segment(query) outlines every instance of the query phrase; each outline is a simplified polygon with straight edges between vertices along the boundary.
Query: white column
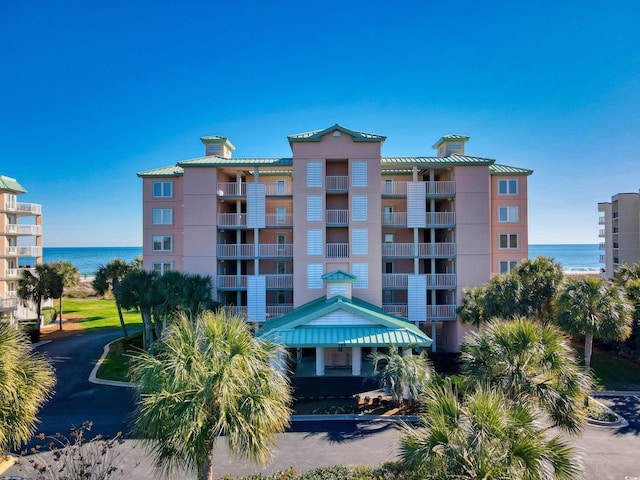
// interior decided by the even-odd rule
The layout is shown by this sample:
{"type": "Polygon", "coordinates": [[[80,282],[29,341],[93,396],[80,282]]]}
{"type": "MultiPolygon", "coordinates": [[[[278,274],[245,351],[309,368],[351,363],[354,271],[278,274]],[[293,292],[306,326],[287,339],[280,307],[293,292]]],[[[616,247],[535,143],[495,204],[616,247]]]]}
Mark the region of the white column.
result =
{"type": "Polygon", "coordinates": [[[432,322],[431,325],[431,335],[432,343],[431,350],[432,352],[436,352],[436,322],[432,322]]]}
{"type": "Polygon", "coordinates": [[[316,347],[316,375],[319,376],[323,376],[325,373],[325,369],[324,348],[322,347],[316,347]]]}
{"type": "Polygon", "coordinates": [[[412,353],[412,348],[407,347],[403,347],[402,355],[406,357],[409,356],[411,356],[413,352],[412,353]]]}
{"type": "Polygon", "coordinates": [[[361,375],[362,358],[361,347],[352,347],[352,375],[357,376],[361,375]]]}

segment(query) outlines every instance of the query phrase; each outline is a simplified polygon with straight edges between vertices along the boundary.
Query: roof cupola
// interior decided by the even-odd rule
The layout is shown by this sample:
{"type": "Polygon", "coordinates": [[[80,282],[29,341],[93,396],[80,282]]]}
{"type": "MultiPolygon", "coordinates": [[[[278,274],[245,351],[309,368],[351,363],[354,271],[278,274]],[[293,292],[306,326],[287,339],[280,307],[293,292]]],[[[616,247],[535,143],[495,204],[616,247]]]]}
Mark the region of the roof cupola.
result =
{"type": "Polygon", "coordinates": [[[456,134],[448,134],[440,138],[432,147],[437,150],[437,157],[445,157],[451,155],[465,155],[464,151],[465,143],[471,138],[467,136],[456,134]]]}
{"type": "Polygon", "coordinates": [[[205,146],[205,156],[211,156],[213,155],[225,158],[231,158],[232,152],[235,148],[232,144],[227,137],[217,136],[205,136],[200,138],[202,142],[205,146]]]}

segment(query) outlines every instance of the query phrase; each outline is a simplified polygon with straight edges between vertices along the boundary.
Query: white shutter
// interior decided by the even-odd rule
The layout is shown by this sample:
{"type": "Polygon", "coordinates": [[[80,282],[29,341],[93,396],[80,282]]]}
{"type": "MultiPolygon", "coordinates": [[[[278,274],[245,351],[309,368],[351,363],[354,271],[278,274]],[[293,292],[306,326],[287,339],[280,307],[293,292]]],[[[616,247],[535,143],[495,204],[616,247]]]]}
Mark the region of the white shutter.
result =
{"type": "Polygon", "coordinates": [[[368,289],[368,263],[353,263],[352,266],[352,274],[357,277],[353,284],[353,289],[368,289]]]}
{"type": "Polygon", "coordinates": [[[322,162],[318,161],[307,161],[307,187],[322,187],[322,162]]]}
{"type": "Polygon", "coordinates": [[[426,182],[407,182],[407,228],[424,228],[426,225],[426,182]]]}
{"type": "Polygon", "coordinates": [[[352,229],[352,253],[360,255],[368,255],[368,229],[352,229]]]}
{"type": "Polygon", "coordinates": [[[307,230],[307,255],[322,255],[323,251],[323,230],[314,229],[312,230],[307,230]]]}
{"type": "Polygon", "coordinates": [[[265,221],[266,217],[265,212],[265,183],[256,183],[252,182],[247,184],[247,228],[265,228],[265,221]]]}
{"type": "Polygon", "coordinates": [[[264,322],[266,319],[266,275],[251,275],[247,277],[247,314],[249,322],[264,322]]]}
{"type": "Polygon", "coordinates": [[[322,278],[323,270],[323,264],[319,263],[307,264],[307,289],[323,289],[323,282],[322,278]]]}
{"type": "Polygon", "coordinates": [[[427,301],[426,284],[426,275],[410,274],[408,276],[408,290],[407,294],[408,302],[408,319],[411,321],[424,321],[426,318],[426,305],[427,301]]]}
{"type": "Polygon", "coordinates": [[[319,195],[308,195],[307,198],[307,221],[322,221],[322,197],[319,195]]]}
{"type": "Polygon", "coordinates": [[[368,216],[367,218],[368,195],[352,195],[352,221],[367,221],[368,216]]]}
{"type": "Polygon", "coordinates": [[[352,187],[367,187],[367,161],[352,161],[352,187]]]}

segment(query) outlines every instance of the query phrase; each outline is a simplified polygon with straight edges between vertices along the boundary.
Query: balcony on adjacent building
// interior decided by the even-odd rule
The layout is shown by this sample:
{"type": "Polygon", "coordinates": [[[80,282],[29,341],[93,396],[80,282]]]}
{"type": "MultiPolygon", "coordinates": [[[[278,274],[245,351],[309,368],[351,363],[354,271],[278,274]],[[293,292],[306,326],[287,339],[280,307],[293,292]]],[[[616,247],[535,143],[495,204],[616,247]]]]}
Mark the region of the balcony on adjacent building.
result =
{"type": "Polygon", "coordinates": [[[230,228],[235,227],[246,227],[247,223],[247,213],[219,213],[217,225],[219,228],[222,227],[230,228]]]}
{"type": "Polygon", "coordinates": [[[349,258],[349,243],[326,243],[326,258],[349,258]]]}
{"type": "Polygon", "coordinates": [[[278,213],[272,214],[270,213],[265,215],[265,227],[290,227],[293,225],[292,220],[292,214],[282,213],[278,213]]]}
{"type": "Polygon", "coordinates": [[[599,225],[605,225],[605,218],[604,216],[600,216],[598,222],[599,225]]]}
{"type": "Polygon", "coordinates": [[[606,263],[606,255],[600,255],[599,259],[599,263],[606,263]]]}
{"type": "Polygon", "coordinates": [[[17,308],[18,304],[18,299],[14,297],[13,298],[9,297],[11,298],[0,298],[0,311],[9,311],[14,310],[17,308]]]}
{"type": "Polygon", "coordinates": [[[349,210],[326,210],[325,215],[326,213],[326,226],[347,226],[349,223],[349,210]]]}
{"type": "Polygon", "coordinates": [[[253,258],[255,249],[253,244],[217,244],[217,256],[220,258],[253,258]]]}
{"type": "Polygon", "coordinates": [[[19,215],[39,215],[42,213],[42,209],[41,205],[32,203],[14,202],[7,202],[4,206],[4,210],[6,211],[15,213],[19,215]]]}
{"type": "Polygon", "coordinates": [[[600,229],[599,232],[598,236],[601,238],[604,238],[605,236],[605,229],[600,229]]]}
{"type": "Polygon", "coordinates": [[[10,257],[42,257],[42,247],[34,246],[6,246],[6,252],[5,256],[10,257]]]}
{"type": "MultiPolygon", "coordinates": [[[[426,187],[426,196],[436,198],[436,197],[447,198],[455,195],[455,181],[429,181],[425,182],[426,187]]],[[[409,182],[391,180],[387,179],[382,181],[381,191],[383,197],[406,197],[407,193],[407,186],[409,182]]]]}
{"type": "Polygon", "coordinates": [[[23,272],[24,271],[28,271],[33,274],[35,274],[35,269],[33,268],[25,268],[22,267],[18,268],[6,268],[4,278],[7,279],[17,279],[22,278],[23,272]]]}
{"type": "Polygon", "coordinates": [[[247,275],[218,275],[216,281],[217,288],[223,290],[227,289],[234,290],[242,290],[247,288],[247,275]]]}
{"type": "MultiPolygon", "coordinates": [[[[425,228],[442,227],[455,227],[455,212],[425,212],[425,228]]],[[[382,226],[395,227],[407,227],[407,212],[382,212],[382,226]]]]}
{"type": "MultiPolygon", "coordinates": [[[[456,305],[427,305],[426,307],[427,311],[425,321],[451,321],[457,319],[456,305]]],[[[382,305],[382,309],[387,313],[408,319],[408,304],[393,304],[389,303],[382,305]]]]}
{"type": "Polygon", "coordinates": [[[456,253],[456,243],[418,243],[417,256],[415,251],[415,247],[413,243],[382,243],[382,257],[401,257],[412,258],[416,256],[422,258],[448,258],[455,257],[456,253]]]}
{"type": "Polygon", "coordinates": [[[349,180],[349,176],[325,176],[325,189],[327,193],[344,193],[348,191],[349,180]]]}
{"type": "Polygon", "coordinates": [[[246,182],[239,183],[237,182],[225,182],[223,183],[218,183],[216,192],[218,197],[246,197],[246,182]]]}
{"type": "Polygon", "coordinates": [[[9,224],[5,226],[5,234],[9,235],[26,236],[38,236],[42,234],[42,227],[39,225],[17,224],[9,224]]]}
{"type": "Polygon", "coordinates": [[[605,250],[606,248],[606,243],[604,242],[600,242],[599,245],[599,250],[605,250]]]}
{"type": "Polygon", "coordinates": [[[266,314],[267,318],[273,318],[281,316],[290,313],[293,309],[293,304],[278,304],[274,305],[266,305],[266,314]]]}
{"type": "Polygon", "coordinates": [[[274,275],[266,275],[266,289],[293,289],[293,274],[276,274],[274,275]]]}
{"type": "Polygon", "coordinates": [[[293,244],[259,244],[259,251],[260,257],[293,257],[293,244]]]}
{"type": "MultiPolygon", "coordinates": [[[[456,274],[437,273],[435,274],[423,274],[426,278],[426,287],[432,289],[443,288],[447,289],[456,287],[456,274]]],[[[408,289],[408,280],[409,274],[405,273],[395,273],[390,274],[382,274],[382,289],[408,289]]]]}

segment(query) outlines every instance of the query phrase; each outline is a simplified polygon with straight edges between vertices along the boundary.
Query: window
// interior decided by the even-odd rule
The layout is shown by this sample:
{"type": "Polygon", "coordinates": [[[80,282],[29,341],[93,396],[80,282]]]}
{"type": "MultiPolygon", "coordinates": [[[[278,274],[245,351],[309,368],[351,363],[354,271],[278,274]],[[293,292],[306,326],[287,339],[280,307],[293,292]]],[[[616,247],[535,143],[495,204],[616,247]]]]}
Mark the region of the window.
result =
{"type": "Polygon", "coordinates": [[[285,304],[286,302],[286,292],[283,290],[278,290],[276,293],[276,304],[285,304]]]}
{"type": "Polygon", "coordinates": [[[393,223],[393,214],[395,210],[395,206],[393,206],[388,205],[383,207],[384,209],[383,220],[383,224],[392,225],[393,223]]]}
{"type": "Polygon", "coordinates": [[[367,211],[368,195],[352,195],[352,221],[367,221],[367,211]]]}
{"type": "Polygon", "coordinates": [[[282,179],[278,179],[276,182],[276,190],[278,195],[285,195],[286,193],[286,181],[282,179]]]}
{"type": "Polygon", "coordinates": [[[173,235],[153,235],[152,238],[152,250],[155,252],[171,252],[173,249],[173,235]]]}
{"type": "Polygon", "coordinates": [[[211,144],[207,144],[206,149],[206,153],[209,154],[213,154],[220,153],[222,150],[222,145],[220,144],[215,143],[211,144]]]}
{"type": "Polygon", "coordinates": [[[499,234],[499,249],[515,249],[519,248],[518,245],[518,234],[499,234]]]}
{"type": "Polygon", "coordinates": [[[153,198],[170,198],[173,196],[172,191],[172,182],[153,182],[153,198]]]}
{"type": "Polygon", "coordinates": [[[152,265],[152,271],[160,274],[164,274],[166,272],[172,271],[172,262],[153,262],[152,265]]]}
{"type": "Polygon", "coordinates": [[[316,161],[308,161],[307,164],[307,187],[322,187],[322,162],[316,161]]]}
{"type": "Polygon", "coordinates": [[[509,260],[511,261],[500,261],[499,264],[499,273],[501,274],[510,273],[516,266],[518,262],[519,261],[513,260],[509,260]]]}
{"type": "Polygon", "coordinates": [[[154,208],[152,211],[152,225],[173,225],[173,209],[167,209],[154,208]]]}
{"type": "Polygon", "coordinates": [[[286,223],[286,207],[284,206],[277,206],[276,209],[276,222],[281,225],[286,223]]]}
{"type": "Polygon", "coordinates": [[[286,234],[276,234],[275,238],[276,240],[277,248],[277,252],[280,253],[284,253],[285,251],[285,246],[287,243],[287,238],[286,234]]]}
{"type": "Polygon", "coordinates": [[[395,233],[384,233],[384,243],[395,243],[395,233]]]}
{"type": "Polygon", "coordinates": [[[352,187],[367,187],[367,161],[353,161],[352,164],[352,187]]]}
{"type": "Polygon", "coordinates": [[[307,198],[307,221],[322,221],[322,197],[318,195],[308,195],[307,198]]]}
{"type": "Polygon", "coordinates": [[[448,150],[452,152],[458,152],[462,150],[462,144],[460,143],[449,143],[448,146],[448,150]]]}
{"type": "Polygon", "coordinates": [[[285,262],[276,262],[276,274],[279,275],[283,275],[287,273],[287,263],[285,262]]]}
{"type": "Polygon", "coordinates": [[[393,193],[394,181],[393,179],[385,179],[384,182],[384,189],[383,193],[387,194],[391,194],[393,193]]]}
{"type": "Polygon", "coordinates": [[[368,264],[365,263],[361,264],[354,263],[352,266],[352,274],[357,277],[353,284],[353,289],[368,289],[368,264]]]}
{"type": "Polygon", "coordinates": [[[518,179],[500,179],[498,182],[499,195],[518,195],[518,179]]]}
{"type": "Polygon", "coordinates": [[[499,208],[499,222],[509,222],[514,223],[519,221],[519,206],[503,206],[499,208]]]}
{"type": "Polygon", "coordinates": [[[394,273],[394,266],[393,262],[385,262],[385,272],[383,273],[390,274],[394,273]]]}

